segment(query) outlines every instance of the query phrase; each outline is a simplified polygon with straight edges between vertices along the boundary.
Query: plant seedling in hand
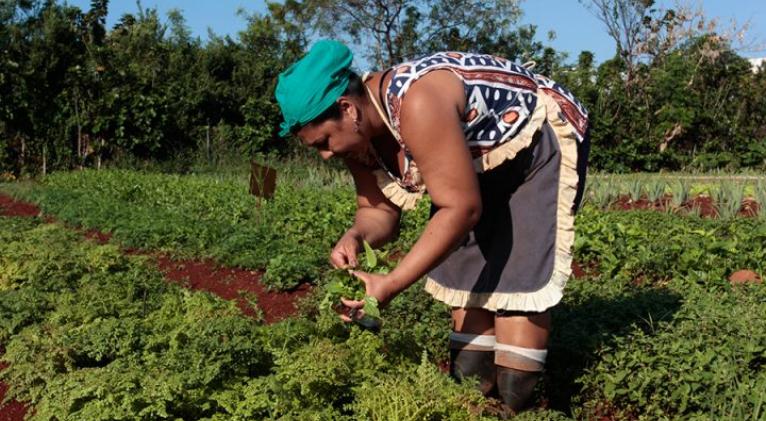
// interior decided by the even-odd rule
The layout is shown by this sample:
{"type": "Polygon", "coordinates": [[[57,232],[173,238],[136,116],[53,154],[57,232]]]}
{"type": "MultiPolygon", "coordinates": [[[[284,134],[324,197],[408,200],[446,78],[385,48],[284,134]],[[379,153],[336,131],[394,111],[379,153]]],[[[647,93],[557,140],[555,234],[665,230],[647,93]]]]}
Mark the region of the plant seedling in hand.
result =
{"type": "MultiPolygon", "coordinates": [[[[374,297],[366,295],[365,284],[348,270],[335,270],[330,275],[330,280],[326,288],[326,294],[322,303],[326,307],[337,309],[343,307],[340,303],[341,298],[365,302],[362,311],[365,315],[360,318],[356,317],[356,310],[352,310],[349,316],[353,321],[368,329],[378,330],[380,326],[380,313],[378,300],[374,297]]],[[[362,269],[368,272],[387,273],[390,268],[385,265],[387,253],[377,253],[365,240],[364,245],[365,257],[362,261],[362,269]]]]}

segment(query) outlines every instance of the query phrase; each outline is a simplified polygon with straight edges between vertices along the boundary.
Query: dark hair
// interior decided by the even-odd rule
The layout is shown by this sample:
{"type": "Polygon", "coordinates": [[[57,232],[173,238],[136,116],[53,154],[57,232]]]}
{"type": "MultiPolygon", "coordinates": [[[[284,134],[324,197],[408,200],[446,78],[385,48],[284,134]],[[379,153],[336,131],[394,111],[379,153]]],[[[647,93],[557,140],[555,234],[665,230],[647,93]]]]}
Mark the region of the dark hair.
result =
{"type": "MultiPolygon", "coordinates": [[[[343,94],[343,96],[361,97],[364,93],[364,85],[359,75],[351,71],[349,74],[349,82],[347,87],[343,94]]],[[[335,120],[341,118],[341,111],[340,106],[337,102],[333,102],[328,108],[307,124],[318,124],[328,120],[335,120]]]]}

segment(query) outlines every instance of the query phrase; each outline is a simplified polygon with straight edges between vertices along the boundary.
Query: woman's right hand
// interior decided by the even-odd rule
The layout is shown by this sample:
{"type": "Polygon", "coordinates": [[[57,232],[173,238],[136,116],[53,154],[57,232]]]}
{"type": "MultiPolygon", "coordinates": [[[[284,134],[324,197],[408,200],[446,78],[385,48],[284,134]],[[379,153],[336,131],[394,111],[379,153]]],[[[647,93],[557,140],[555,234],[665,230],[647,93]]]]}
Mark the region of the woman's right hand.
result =
{"type": "Polygon", "coordinates": [[[330,261],[333,266],[341,269],[354,268],[358,265],[357,255],[362,249],[363,239],[361,235],[352,230],[348,230],[336,244],[330,255],[330,261]]]}

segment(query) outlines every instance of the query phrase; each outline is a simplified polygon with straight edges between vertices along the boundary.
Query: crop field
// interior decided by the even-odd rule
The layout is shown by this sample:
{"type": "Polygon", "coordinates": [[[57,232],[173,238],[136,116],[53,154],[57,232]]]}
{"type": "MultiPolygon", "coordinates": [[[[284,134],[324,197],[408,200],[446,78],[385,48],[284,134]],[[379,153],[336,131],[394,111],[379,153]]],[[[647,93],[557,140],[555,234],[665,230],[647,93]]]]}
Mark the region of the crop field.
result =
{"type": "Polygon", "coordinates": [[[687,174],[635,173],[633,174],[595,174],[590,176],[586,198],[593,206],[602,209],[653,209],[673,213],[730,219],[742,216],[765,216],[760,210],[762,204],[766,203],[766,177],[762,174],[687,174]]]}
{"type": "MultiPolygon", "coordinates": [[[[419,282],[381,311],[382,327],[378,333],[343,324],[327,303],[337,287],[326,255],[353,218],[354,202],[350,179],[336,170],[292,163],[280,167],[276,195],[267,201],[247,194],[248,178],[238,173],[177,175],[120,170],[55,173],[37,183],[0,183],[0,393],[6,393],[0,412],[35,420],[235,420],[258,419],[305,420],[497,420],[497,402],[481,396],[471,384],[456,385],[446,373],[449,309],[427,296],[419,282]]],[[[553,309],[553,329],[545,375],[536,393],[536,407],[515,418],[521,420],[555,420],[766,419],[766,287],[755,274],[766,274],[766,219],[758,209],[762,186],[757,179],[730,197],[722,194],[715,214],[692,210],[673,196],[673,180],[667,181],[658,197],[649,197],[651,184],[641,181],[638,196],[615,186],[602,202],[605,176],[595,177],[578,218],[574,270],[562,303],[553,309]],[[614,205],[624,198],[656,202],[665,196],[665,205],[642,209],[614,205]],[[721,203],[738,201],[738,210],[725,212],[721,203]],[[742,282],[731,282],[732,275],[747,270],[742,282]],[[748,197],[754,204],[754,212],[745,212],[748,197]]],[[[399,239],[374,257],[388,265],[409,248],[428,219],[426,201],[406,216],[399,239]]]]}

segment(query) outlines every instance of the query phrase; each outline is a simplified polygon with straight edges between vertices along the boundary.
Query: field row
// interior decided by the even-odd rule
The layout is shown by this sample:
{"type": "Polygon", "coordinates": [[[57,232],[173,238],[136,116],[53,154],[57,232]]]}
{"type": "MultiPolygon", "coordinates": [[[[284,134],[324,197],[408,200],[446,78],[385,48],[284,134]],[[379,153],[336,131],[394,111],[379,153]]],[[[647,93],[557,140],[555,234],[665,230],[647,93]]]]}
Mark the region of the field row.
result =
{"type": "Polygon", "coordinates": [[[669,212],[730,219],[743,216],[758,216],[766,218],[766,213],[760,212],[761,204],[766,204],[766,177],[744,176],[732,178],[724,177],[691,177],[652,175],[596,175],[589,178],[585,197],[585,201],[600,209],[621,208],[650,208],[669,212]]]}
{"type": "MultiPolygon", "coordinates": [[[[333,240],[349,222],[354,200],[348,187],[319,185],[302,176],[303,183],[281,183],[273,200],[259,202],[246,194],[246,180],[234,177],[176,176],[119,171],[87,172],[55,175],[39,185],[1,185],[0,190],[37,202],[45,213],[72,225],[111,232],[111,244],[97,245],[66,228],[37,219],[0,218],[0,342],[8,348],[3,360],[11,364],[0,377],[12,386],[12,395],[34,405],[36,419],[150,419],[180,417],[186,419],[476,419],[493,416],[494,406],[466,388],[454,385],[436,366],[446,359],[449,312],[415,285],[382,312],[384,327],[379,335],[345,327],[321,304],[328,270],[326,254],[333,240]],[[148,261],[122,254],[119,247],[137,247],[265,270],[275,288],[310,281],[316,285],[297,318],[266,326],[243,316],[235,306],[204,293],[188,291],[168,283],[148,261]]],[[[766,319],[766,288],[761,284],[731,286],[726,278],[742,268],[765,274],[766,222],[757,218],[709,219],[649,211],[603,212],[588,204],[577,217],[576,257],[581,277],[570,281],[563,302],[553,310],[554,326],[546,375],[538,393],[538,408],[518,419],[759,419],[766,416],[766,319]]],[[[401,238],[388,250],[406,250],[428,218],[427,202],[406,219],[401,238]]]]}

